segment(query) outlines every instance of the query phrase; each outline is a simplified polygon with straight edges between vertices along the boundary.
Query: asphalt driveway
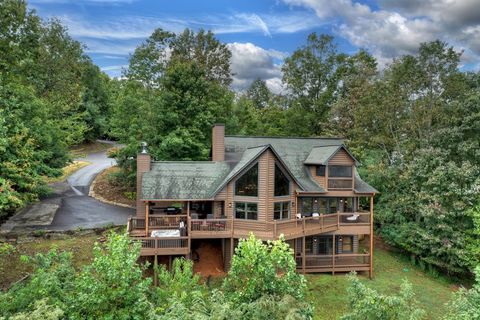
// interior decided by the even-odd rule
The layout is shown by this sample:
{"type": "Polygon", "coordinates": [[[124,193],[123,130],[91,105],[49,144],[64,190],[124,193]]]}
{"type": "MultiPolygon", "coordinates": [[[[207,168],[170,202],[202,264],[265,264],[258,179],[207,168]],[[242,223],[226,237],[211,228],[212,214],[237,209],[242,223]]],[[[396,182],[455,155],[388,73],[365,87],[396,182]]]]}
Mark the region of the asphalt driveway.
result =
{"type": "MultiPolygon", "coordinates": [[[[88,196],[90,186],[96,175],[108,167],[115,165],[115,160],[107,158],[106,151],[88,154],[86,158],[77,159],[90,162],[91,164],[80,169],[67,178],[66,182],[57,183],[52,186],[54,191],[50,196],[19,211],[0,227],[0,233],[17,232],[35,230],[74,230],[80,228],[93,228],[102,227],[108,225],[125,225],[129,216],[134,215],[135,210],[130,208],[120,207],[103,203],[95,199],[88,196]]],[[[108,142],[114,146],[114,143],[108,142]]]]}

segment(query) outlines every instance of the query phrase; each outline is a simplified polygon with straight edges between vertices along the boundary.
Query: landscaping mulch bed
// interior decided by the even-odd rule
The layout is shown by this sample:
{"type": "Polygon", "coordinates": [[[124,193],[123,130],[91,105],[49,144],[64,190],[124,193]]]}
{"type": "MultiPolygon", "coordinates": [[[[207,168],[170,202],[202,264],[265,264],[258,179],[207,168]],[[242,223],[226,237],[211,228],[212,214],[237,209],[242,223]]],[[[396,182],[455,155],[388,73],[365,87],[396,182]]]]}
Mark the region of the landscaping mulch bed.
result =
{"type": "Polygon", "coordinates": [[[100,197],[108,201],[113,203],[126,205],[131,207],[135,207],[136,201],[130,199],[125,196],[125,190],[119,187],[113,185],[109,183],[108,176],[111,174],[120,170],[118,167],[112,167],[105,170],[96,177],[94,182],[92,185],[92,190],[95,195],[100,197]]]}

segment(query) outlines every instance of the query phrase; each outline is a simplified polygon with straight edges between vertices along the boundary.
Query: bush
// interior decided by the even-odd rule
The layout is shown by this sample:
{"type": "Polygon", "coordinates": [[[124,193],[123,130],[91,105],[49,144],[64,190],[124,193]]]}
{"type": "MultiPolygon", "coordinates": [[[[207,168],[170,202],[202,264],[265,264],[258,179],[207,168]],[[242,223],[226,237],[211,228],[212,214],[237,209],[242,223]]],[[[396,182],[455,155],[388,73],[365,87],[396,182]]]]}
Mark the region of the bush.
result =
{"type": "Polygon", "coordinates": [[[348,276],[351,284],[348,290],[349,304],[349,313],[342,316],[341,320],[362,320],[366,319],[373,320],[383,320],[387,319],[396,320],[417,320],[424,318],[424,311],[416,307],[412,285],[405,280],[401,285],[401,289],[398,295],[389,296],[380,294],[374,290],[367,287],[361,283],[354,273],[348,276]]]}
{"type": "Polygon", "coordinates": [[[462,288],[456,293],[453,300],[447,304],[447,310],[449,310],[448,314],[443,318],[446,320],[476,320],[480,319],[480,266],[478,266],[475,271],[476,277],[476,284],[469,290],[462,288]]]}
{"type": "Polygon", "coordinates": [[[292,250],[286,242],[282,239],[271,242],[264,243],[251,234],[248,239],[241,239],[232,259],[231,268],[223,284],[223,288],[227,297],[237,303],[252,302],[265,295],[282,296],[289,295],[297,299],[303,299],[306,286],[306,279],[301,275],[296,273],[296,266],[292,250]]]}
{"type": "Polygon", "coordinates": [[[34,305],[34,309],[30,312],[25,312],[19,313],[10,318],[12,320],[58,320],[63,318],[64,312],[60,308],[53,306],[47,304],[46,299],[35,301],[34,305]]]}
{"type": "Polygon", "coordinates": [[[131,242],[127,235],[121,235],[111,232],[105,245],[104,249],[97,243],[93,249],[94,259],[91,265],[87,266],[77,278],[74,293],[69,300],[69,319],[148,319],[152,317],[153,307],[147,298],[151,282],[151,278],[143,279],[143,268],[137,263],[140,253],[140,244],[131,242]]]}

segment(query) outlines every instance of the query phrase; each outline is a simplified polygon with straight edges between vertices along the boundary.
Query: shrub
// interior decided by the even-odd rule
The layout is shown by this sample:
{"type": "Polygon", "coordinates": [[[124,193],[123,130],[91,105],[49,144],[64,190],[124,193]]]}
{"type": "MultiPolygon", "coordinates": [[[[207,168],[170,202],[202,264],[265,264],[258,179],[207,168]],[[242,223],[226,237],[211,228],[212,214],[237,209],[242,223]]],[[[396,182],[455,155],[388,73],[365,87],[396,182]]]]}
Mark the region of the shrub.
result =
{"type": "Polygon", "coordinates": [[[446,320],[476,320],[480,319],[480,266],[478,266],[475,271],[476,277],[476,284],[469,290],[462,288],[456,293],[453,300],[447,304],[447,310],[449,310],[448,314],[443,318],[446,320]]]}
{"type": "Polygon", "coordinates": [[[297,299],[303,299],[306,286],[306,279],[301,275],[296,273],[296,266],[292,250],[286,242],[282,239],[271,242],[264,243],[251,234],[248,239],[241,239],[232,259],[231,268],[223,284],[223,288],[227,297],[237,303],[252,302],[265,295],[281,296],[290,295],[297,299]]]}
{"type": "Polygon", "coordinates": [[[412,285],[405,280],[401,285],[401,289],[398,295],[389,296],[380,294],[374,290],[367,287],[361,283],[354,273],[348,276],[351,284],[348,290],[349,304],[349,312],[340,319],[345,320],[362,320],[366,319],[373,320],[383,320],[387,319],[396,320],[417,320],[424,318],[424,311],[416,307],[412,285]]]}

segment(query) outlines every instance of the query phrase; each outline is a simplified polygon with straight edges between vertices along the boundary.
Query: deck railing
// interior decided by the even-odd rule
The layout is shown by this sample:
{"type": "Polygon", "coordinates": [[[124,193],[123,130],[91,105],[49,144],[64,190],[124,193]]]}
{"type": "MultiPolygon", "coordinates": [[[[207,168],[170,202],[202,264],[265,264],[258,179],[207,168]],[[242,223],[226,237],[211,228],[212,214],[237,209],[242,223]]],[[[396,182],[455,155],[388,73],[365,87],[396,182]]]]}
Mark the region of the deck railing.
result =
{"type": "Polygon", "coordinates": [[[301,256],[296,256],[297,269],[301,269],[305,268],[306,271],[319,270],[326,269],[331,270],[336,269],[349,268],[353,270],[356,268],[361,269],[369,267],[370,259],[370,254],[368,253],[358,254],[356,253],[351,254],[321,255],[306,255],[304,263],[301,256]]]}
{"type": "Polygon", "coordinates": [[[370,224],[370,213],[368,212],[351,212],[347,213],[339,213],[340,217],[340,225],[355,225],[366,224],[366,225],[370,224]]]}
{"type": "Polygon", "coordinates": [[[230,229],[230,219],[191,219],[191,230],[194,231],[225,231],[230,229]]]}
{"type": "MultiPolygon", "coordinates": [[[[282,233],[286,239],[304,236],[308,236],[316,234],[338,230],[341,227],[359,225],[370,225],[370,213],[366,212],[353,212],[349,213],[322,214],[315,217],[304,217],[299,219],[277,220],[267,222],[251,220],[236,220],[231,218],[215,219],[192,219],[185,215],[150,215],[148,221],[148,230],[163,229],[178,229],[182,221],[188,230],[187,235],[200,238],[214,237],[243,237],[247,236],[249,232],[253,232],[261,238],[270,239],[277,239],[282,233]]],[[[133,217],[129,219],[128,228],[128,232],[140,234],[140,230],[145,230],[146,226],[146,222],[145,218],[133,217]]]]}
{"type": "Polygon", "coordinates": [[[153,214],[151,215],[150,215],[148,220],[149,228],[154,229],[159,228],[163,229],[178,228],[181,222],[187,223],[188,216],[186,215],[161,215],[153,214]]]}
{"type": "Polygon", "coordinates": [[[189,245],[189,237],[185,236],[183,237],[168,237],[163,238],[151,237],[142,237],[135,239],[141,243],[141,252],[144,254],[161,254],[165,252],[172,254],[178,253],[179,254],[186,254],[190,250],[189,245]]]}
{"type": "Polygon", "coordinates": [[[339,223],[339,218],[338,214],[328,214],[324,215],[320,215],[317,217],[305,217],[300,219],[292,220],[276,220],[270,223],[275,239],[282,234],[287,238],[324,232],[328,231],[332,231],[338,229],[339,223]]]}

